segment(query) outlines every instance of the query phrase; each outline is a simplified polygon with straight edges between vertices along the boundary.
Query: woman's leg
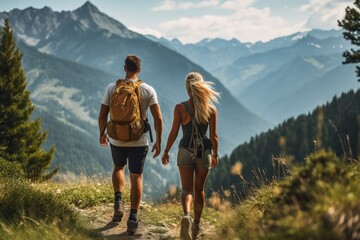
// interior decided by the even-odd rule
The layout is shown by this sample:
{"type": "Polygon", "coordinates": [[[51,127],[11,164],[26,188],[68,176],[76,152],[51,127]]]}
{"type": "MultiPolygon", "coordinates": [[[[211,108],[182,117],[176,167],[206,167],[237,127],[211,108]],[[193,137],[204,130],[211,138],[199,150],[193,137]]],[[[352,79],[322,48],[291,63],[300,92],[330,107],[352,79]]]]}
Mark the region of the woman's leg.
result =
{"type": "Polygon", "coordinates": [[[180,165],[179,170],[181,179],[182,189],[182,203],[184,214],[186,214],[190,213],[193,199],[192,192],[193,194],[193,182],[194,168],[190,167],[181,167],[180,165]]]}
{"type": "Polygon", "coordinates": [[[205,201],[205,196],[204,189],[205,183],[208,173],[209,170],[206,168],[197,168],[196,170],[195,168],[195,173],[194,192],[194,215],[195,223],[200,221],[205,201]]]}

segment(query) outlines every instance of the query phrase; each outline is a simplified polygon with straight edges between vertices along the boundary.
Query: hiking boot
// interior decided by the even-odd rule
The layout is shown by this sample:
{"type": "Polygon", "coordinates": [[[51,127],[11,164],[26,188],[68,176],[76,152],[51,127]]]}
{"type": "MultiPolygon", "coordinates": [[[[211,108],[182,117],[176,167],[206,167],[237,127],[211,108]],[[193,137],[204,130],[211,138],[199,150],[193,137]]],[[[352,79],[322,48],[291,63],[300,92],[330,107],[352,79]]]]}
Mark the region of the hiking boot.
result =
{"type": "Polygon", "coordinates": [[[139,224],[139,222],[137,220],[135,221],[128,219],[127,224],[127,232],[131,233],[129,234],[133,234],[137,231],[139,224]]]}
{"type": "Polygon", "coordinates": [[[198,224],[193,224],[192,229],[192,239],[195,240],[193,239],[198,239],[203,233],[203,227],[200,223],[198,224]]]}
{"type": "Polygon", "coordinates": [[[181,220],[181,224],[180,237],[181,240],[191,240],[191,236],[190,232],[192,223],[192,220],[190,216],[183,216],[181,220]]]}
{"type": "Polygon", "coordinates": [[[112,220],[114,222],[121,222],[122,218],[124,214],[124,206],[122,202],[120,201],[116,202],[115,201],[114,208],[114,214],[112,220]]]}

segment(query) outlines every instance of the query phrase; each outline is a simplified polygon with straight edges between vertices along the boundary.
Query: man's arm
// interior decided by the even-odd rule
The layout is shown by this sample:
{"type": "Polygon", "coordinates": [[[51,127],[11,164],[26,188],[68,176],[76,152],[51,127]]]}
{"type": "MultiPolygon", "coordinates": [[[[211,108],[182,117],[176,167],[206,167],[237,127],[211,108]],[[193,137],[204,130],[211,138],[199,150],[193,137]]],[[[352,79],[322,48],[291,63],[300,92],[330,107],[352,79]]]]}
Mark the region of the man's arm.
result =
{"type": "Polygon", "coordinates": [[[154,120],[154,127],[156,134],[156,140],[154,145],[152,149],[152,152],[155,151],[153,158],[157,157],[160,153],[161,151],[161,147],[162,129],[162,116],[159,104],[154,104],[149,106],[150,110],[154,120]]]}
{"type": "Polygon", "coordinates": [[[98,118],[99,134],[100,134],[99,141],[102,146],[107,147],[108,145],[108,139],[105,133],[105,130],[107,122],[109,110],[109,106],[107,106],[103,104],[101,104],[100,110],[98,118]]]}

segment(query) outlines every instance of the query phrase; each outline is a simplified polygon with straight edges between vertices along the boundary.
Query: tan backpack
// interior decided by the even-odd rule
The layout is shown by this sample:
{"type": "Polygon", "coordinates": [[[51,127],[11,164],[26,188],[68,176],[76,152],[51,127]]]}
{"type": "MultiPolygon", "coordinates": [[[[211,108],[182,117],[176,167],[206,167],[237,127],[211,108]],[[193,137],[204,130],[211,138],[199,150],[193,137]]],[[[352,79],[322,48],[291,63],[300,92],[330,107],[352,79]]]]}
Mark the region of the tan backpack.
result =
{"type": "Polygon", "coordinates": [[[140,90],[139,85],[143,82],[140,80],[134,82],[127,80],[118,79],[116,83],[116,88],[115,92],[111,95],[110,100],[110,120],[107,124],[107,133],[112,139],[126,141],[133,141],[139,139],[144,132],[145,124],[142,115],[141,111],[140,90]]]}

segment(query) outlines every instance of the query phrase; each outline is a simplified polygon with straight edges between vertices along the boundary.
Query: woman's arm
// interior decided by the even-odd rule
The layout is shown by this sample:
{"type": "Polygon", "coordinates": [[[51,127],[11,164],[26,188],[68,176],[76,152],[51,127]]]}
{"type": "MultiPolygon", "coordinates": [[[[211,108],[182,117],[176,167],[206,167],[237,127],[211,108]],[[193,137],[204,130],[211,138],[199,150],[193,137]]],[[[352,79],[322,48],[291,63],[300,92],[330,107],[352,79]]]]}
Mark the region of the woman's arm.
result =
{"type": "Polygon", "coordinates": [[[162,159],[162,163],[165,165],[169,163],[169,157],[168,153],[170,150],[177,137],[179,129],[181,122],[180,110],[180,106],[181,105],[177,104],[174,109],[174,117],[171,131],[170,132],[168,137],[167,142],[162,159]]]}
{"type": "Polygon", "coordinates": [[[212,146],[212,158],[211,167],[216,167],[218,163],[218,144],[217,125],[217,111],[215,110],[210,119],[210,139],[212,146]]]}

